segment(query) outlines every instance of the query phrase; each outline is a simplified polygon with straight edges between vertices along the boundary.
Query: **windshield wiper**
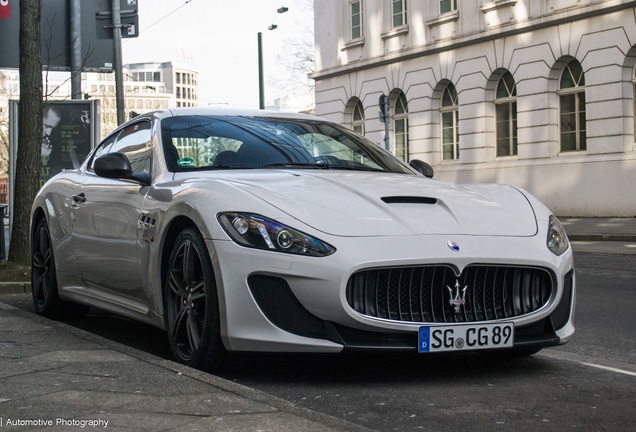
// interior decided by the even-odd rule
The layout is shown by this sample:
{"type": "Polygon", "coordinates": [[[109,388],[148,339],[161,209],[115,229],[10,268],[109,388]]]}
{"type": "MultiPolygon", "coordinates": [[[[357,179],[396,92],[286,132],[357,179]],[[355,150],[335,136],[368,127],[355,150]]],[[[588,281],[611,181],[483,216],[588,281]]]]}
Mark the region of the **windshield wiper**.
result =
{"type": "Polygon", "coordinates": [[[375,168],[367,166],[361,165],[351,165],[335,163],[327,163],[323,161],[318,161],[314,163],[301,163],[297,162],[283,163],[275,163],[264,165],[263,168],[305,168],[326,169],[347,170],[351,170],[375,172],[387,172],[383,169],[375,168]]]}
{"type": "Polygon", "coordinates": [[[223,164],[219,165],[208,166],[194,167],[184,167],[183,171],[195,171],[216,170],[239,169],[250,169],[252,168],[245,165],[239,164],[223,164]]]}
{"type": "Polygon", "coordinates": [[[332,167],[322,162],[309,163],[291,162],[287,163],[277,163],[267,164],[261,167],[264,168],[307,168],[328,169],[332,167]]]}
{"type": "Polygon", "coordinates": [[[375,168],[367,166],[363,166],[343,165],[330,165],[330,169],[351,170],[361,171],[378,172],[387,172],[383,169],[375,168]]]}

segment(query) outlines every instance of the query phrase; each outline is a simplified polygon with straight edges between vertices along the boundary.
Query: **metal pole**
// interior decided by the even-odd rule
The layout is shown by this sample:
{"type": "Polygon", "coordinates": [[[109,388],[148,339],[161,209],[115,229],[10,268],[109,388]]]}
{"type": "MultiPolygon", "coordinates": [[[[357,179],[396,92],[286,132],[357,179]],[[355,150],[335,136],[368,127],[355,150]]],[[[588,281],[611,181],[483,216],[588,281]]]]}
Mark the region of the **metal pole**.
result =
{"type": "Polygon", "coordinates": [[[5,210],[7,206],[6,204],[0,204],[0,260],[5,260],[8,254],[6,253],[5,236],[4,216],[5,210]]]}
{"type": "Polygon", "coordinates": [[[81,69],[82,65],[81,44],[81,9],[80,0],[70,0],[70,28],[71,64],[71,95],[72,99],[82,99],[81,84],[81,69]]]}
{"type": "Polygon", "coordinates": [[[387,98],[387,114],[385,120],[385,139],[384,137],[385,145],[385,149],[390,152],[391,152],[390,138],[389,132],[390,134],[390,125],[391,117],[389,113],[390,108],[389,107],[389,103],[387,98]]]}
{"type": "Polygon", "coordinates": [[[122,60],[121,37],[121,31],[120,0],[112,0],[112,15],[113,35],[114,63],[116,96],[117,118],[118,125],[125,122],[125,108],[124,103],[123,80],[122,60]]]}
{"type": "Polygon", "coordinates": [[[263,60],[262,43],[262,32],[258,32],[258,62],[259,84],[259,109],[265,109],[264,83],[263,60]]]}

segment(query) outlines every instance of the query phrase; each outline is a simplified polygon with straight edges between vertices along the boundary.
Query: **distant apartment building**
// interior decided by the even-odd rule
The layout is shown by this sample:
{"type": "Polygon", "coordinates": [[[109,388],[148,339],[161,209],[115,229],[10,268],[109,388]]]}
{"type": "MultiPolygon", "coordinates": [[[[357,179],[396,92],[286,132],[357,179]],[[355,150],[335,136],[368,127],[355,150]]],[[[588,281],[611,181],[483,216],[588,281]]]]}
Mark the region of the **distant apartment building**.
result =
{"type": "Polygon", "coordinates": [[[528,190],[548,205],[557,214],[567,216],[636,216],[636,157],[634,107],[636,80],[636,2],[623,0],[430,0],[314,0],[315,23],[316,71],[312,75],[316,85],[316,114],[347,125],[384,147],[385,125],[379,121],[379,99],[382,94],[389,96],[388,124],[390,151],[404,160],[421,159],[434,166],[435,178],[463,183],[478,182],[505,183],[528,190]]]}
{"type": "MultiPolygon", "coordinates": [[[[189,66],[176,64],[172,62],[165,62],[159,63],[137,63],[124,65],[123,70],[124,81],[123,85],[125,108],[127,118],[150,111],[172,107],[179,107],[198,106],[198,72],[189,66]]],[[[101,127],[103,136],[117,126],[117,108],[116,103],[114,74],[93,74],[85,73],[83,77],[82,87],[85,97],[99,99],[101,107],[101,127]]]]}
{"type": "Polygon", "coordinates": [[[174,96],[174,107],[191,107],[198,106],[198,72],[194,69],[188,66],[175,64],[171,62],[166,62],[162,63],[142,63],[128,64],[123,67],[127,70],[128,77],[133,81],[139,83],[146,83],[151,86],[154,83],[163,83],[168,92],[174,96]]]}

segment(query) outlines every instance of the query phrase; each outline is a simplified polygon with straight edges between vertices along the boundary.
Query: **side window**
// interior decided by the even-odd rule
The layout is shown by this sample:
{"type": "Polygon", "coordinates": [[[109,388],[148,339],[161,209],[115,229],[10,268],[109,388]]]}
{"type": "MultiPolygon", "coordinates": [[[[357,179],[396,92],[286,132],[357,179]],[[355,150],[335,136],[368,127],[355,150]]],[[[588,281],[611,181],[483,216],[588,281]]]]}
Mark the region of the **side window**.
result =
{"type": "Polygon", "coordinates": [[[150,174],[152,141],[151,130],[151,124],[147,121],[143,121],[128,126],[121,132],[109,152],[120,152],[126,154],[131,164],[132,169],[134,173],[141,173],[150,174]]]}
{"type": "Polygon", "coordinates": [[[89,167],[89,171],[94,171],[94,161],[100,156],[108,153],[113,144],[115,140],[119,134],[114,134],[108,138],[100,144],[94,153],[91,161],[89,167]]]}
{"type": "Polygon", "coordinates": [[[151,129],[151,124],[147,121],[142,121],[125,127],[119,134],[116,134],[102,143],[96,151],[91,162],[89,170],[93,171],[94,162],[96,158],[104,154],[116,152],[120,152],[126,154],[131,164],[132,169],[134,173],[143,173],[150,174],[151,160],[151,146],[152,142],[151,129]]]}

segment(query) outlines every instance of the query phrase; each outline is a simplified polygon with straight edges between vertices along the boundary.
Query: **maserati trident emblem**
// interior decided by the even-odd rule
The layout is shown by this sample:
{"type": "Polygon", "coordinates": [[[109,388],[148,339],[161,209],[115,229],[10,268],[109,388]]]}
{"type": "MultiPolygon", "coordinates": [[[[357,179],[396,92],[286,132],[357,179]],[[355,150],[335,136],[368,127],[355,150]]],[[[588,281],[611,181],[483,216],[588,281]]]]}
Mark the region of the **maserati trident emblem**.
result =
{"type": "Polygon", "coordinates": [[[455,252],[459,252],[460,248],[458,244],[451,240],[450,239],[447,243],[448,247],[455,252]]]}
{"type": "Polygon", "coordinates": [[[454,307],[455,312],[458,313],[461,311],[461,308],[466,302],[465,298],[468,287],[467,285],[462,288],[461,287],[458,280],[457,280],[454,288],[446,286],[449,291],[450,295],[449,304],[454,307]]]}

